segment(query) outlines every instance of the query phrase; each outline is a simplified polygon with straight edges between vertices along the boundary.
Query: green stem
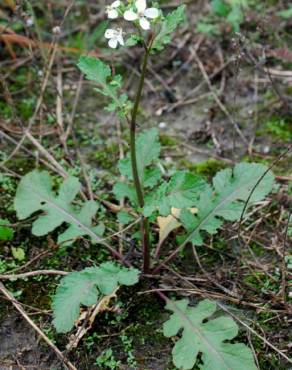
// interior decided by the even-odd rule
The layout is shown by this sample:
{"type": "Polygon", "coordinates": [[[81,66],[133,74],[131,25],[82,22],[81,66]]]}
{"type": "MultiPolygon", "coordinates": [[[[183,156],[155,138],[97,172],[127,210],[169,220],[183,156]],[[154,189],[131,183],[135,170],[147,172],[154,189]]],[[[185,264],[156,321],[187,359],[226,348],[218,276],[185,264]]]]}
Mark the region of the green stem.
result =
{"type": "MultiPolygon", "coordinates": [[[[144,207],[144,200],[143,189],[140,180],[138,170],[136,152],[136,123],[137,115],[141,99],[145,78],[147,67],[148,58],[150,53],[150,48],[146,48],[146,49],[143,61],[142,70],[136,97],[132,113],[130,125],[130,150],[132,170],[133,179],[138,201],[138,204],[140,208],[144,207]]],[[[141,221],[141,238],[143,250],[143,272],[148,274],[150,267],[150,251],[149,228],[149,223],[148,219],[142,216],[141,221]]]]}

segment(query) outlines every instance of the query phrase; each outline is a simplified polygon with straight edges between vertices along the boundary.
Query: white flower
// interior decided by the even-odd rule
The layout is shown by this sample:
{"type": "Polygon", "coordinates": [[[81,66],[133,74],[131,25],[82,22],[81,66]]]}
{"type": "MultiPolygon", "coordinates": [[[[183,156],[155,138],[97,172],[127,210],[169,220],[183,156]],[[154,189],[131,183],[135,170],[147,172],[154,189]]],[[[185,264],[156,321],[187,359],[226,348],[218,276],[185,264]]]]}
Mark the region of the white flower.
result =
{"type": "Polygon", "coordinates": [[[104,36],[109,40],[108,43],[109,47],[116,49],[119,44],[123,46],[124,45],[124,41],[121,28],[117,29],[107,29],[104,36]]]}
{"type": "Polygon", "coordinates": [[[119,8],[121,4],[121,1],[119,0],[115,0],[111,5],[106,7],[106,12],[109,19],[114,19],[118,18],[118,12],[117,8],[119,8]]]}
{"type": "Polygon", "coordinates": [[[139,20],[140,25],[142,29],[147,30],[151,29],[150,28],[150,23],[148,19],[146,18],[152,19],[156,19],[159,15],[159,10],[156,8],[147,8],[146,1],[147,0],[136,0],[135,2],[135,6],[137,10],[137,12],[132,11],[134,10],[129,10],[125,11],[124,15],[124,19],[128,21],[132,21],[139,20]]]}

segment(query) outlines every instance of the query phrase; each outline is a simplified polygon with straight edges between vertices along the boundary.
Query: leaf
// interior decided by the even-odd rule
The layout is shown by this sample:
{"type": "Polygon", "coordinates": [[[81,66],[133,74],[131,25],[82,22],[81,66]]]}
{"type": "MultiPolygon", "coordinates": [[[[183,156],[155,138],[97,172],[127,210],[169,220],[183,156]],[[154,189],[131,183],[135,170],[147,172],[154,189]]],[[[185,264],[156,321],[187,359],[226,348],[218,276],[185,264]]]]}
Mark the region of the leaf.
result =
{"type": "Polygon", "coordinates": [[[212,10],[217,14],[222,17],[226,17],[228,14],[230,10],[230,6],[223,1],[221,0],[212,0],[211,2],[212,10]]]}
{"type": "Polygon", "coordinates": [[[113,192],[117,200],[121,200],[124,198],[128,198],[131,202],[133,205],[137,205],[137,197],[136,192],[134,186],[128,184],[124,182],[118,182],[114,185],[113,190],[113,192]]]}
{"type": "MultiPolygon", "coordinates": [[[[190,241],[196,245],[202,245],[203,242],[201,232],[205,231],[210,234],[215,234],[222,223],[222,219],[229,221],[234,221],[239,220],[245,203],[250,195],[251,192],[259,180],[267,170],[266,166],[259,164],[241,163],[235,166],[234,170],[228,169],[223,170],[217,173],[213,180],[213,188],[207,185],[201,194],[199,200],[196,205],[200,211],[194,216],[186,210],[181,211],[180,219],[189,233],[186,241],[190,241]]],[[[272,190],[274,183],[274,176],[270,170],[264,177],[253,193],[249,200],[250,203],[260,201],[272,190]]]]}
{"type": "Polygon", "coordinates": [[[85,201],[79,210],[71,204],[79,192],[81,186],[77,178],[71,176],[65,180],[60,187],[58,196],[52,189],[52,181],[48,172],[34,170],[23,177],[18,186],[14,202],[14,206],[19,219],[24,219],[39,211],[44,212],[33,222],[32,233],[37,236],[42,236],[47,234],[63,224],[66,223],[70,225],[63,234],[59,235],[58,243],[66,241],[69,245],[69,239],[75,239],[84,235],[90,235],[96,242],[98,239],[98,235],[102,234],[101,226],[96,227],[92,225],[92,219],[95,215],[98,209],[97,204],[93,201],[85,201]]]}
{"type": "MultiPolygon", "coordinates": [[[[157,219],[158,224],[159,228],[159,241],[158,245],[160,246],[172,231],[178,228],[183,225],[178,221],[181,211],[182,210],[172,207],[171,210],[171,214],[166,217],[158,216],[157,219]]],[[[193,208],[189,210],[191,211],[190,212],[194,214],[198,211],[197,208],[193,208]]]]}
{"type": "Polygon", "coordinates": [[[214,25],[214,24],[203,21],[199,21],[196,28],[199,33],[207,34],[216,36],[220,35],[220,30],[218,26],[219,25],[214,25]]]}
{"type": "Polygon", "coordinates": [[[164,323],[163,330],[165,336],[170,337],[178,335],[181,329],[183,330],[180,338],[176,343],[172,351],[173,361],[177,368],[185,370],[192,369],[196,363],[198,355],[202,353],[202,360],[203,364],[199,366],[201,370],[256,370],[252,352],[245,344],[225,342],[235,338],[238,333],[238,327],[232,318],[225,316],[209,319],[216,312],[216,304],[208,299],[203,300],[195,307],[190,307],[187,299],[176,301],[168,301],[166,308],[173,312],[169,320],[164,323]]]}
{"type": "Polygon", "coordinates": [[[96,304],[99,297],[102,296],[111,295],[118,286],[119,285],[123,285],[130,286],[136,284],[138,281],[139,270],[135,269],[130,269],[118,266],[111,262],[106,262],[97,267],[93,267],[87,268],[79,272],[70,273],[62,279],[54,297],[52,305],[54,313],[54,318],[53,323],[58,333],[65,333],[71,330],[74,324],[79,315],[81,305],[90,306],[96,304]]]}
{"type": "Polygon", "coordinates": [[[288,19],[292,18],[292,6],[290,7],[289,8],[278,12],[277,15],[283,18],[284,19],[288,19]]]}
{"type": "MultiPolygon", "coordinates": [[[[136,152],[138,171],[139,177],[141,184],[144,188],[150,188],[154,187],[161,177],[161,171],[157,168],[148,168],[153,162],[158,160],[160,152],[160,144],[158,138],[158,129],[154,128],[141,132],[138,136],[136,142],[136,152]]],[[[137,206],[137,198],[135,189],[133,185],[126,182],[117,182],[114,186],[113,191],[117,200],[121,200],[123,198],[128,198],[133,205],[137,206]]],[[[130,153],[125,158],[120,160],[118,165],[121,175],[125,177],[129,181],[133,181],[130,153]]]]}
{"type": "Polygon", "coordinates": [[[131,47],[137,45],[139,43],[143,42],[143,38],[139,35],[137,34],[133,34],[126,40],[125,45],[127,47],[131,47]]]}
{"type": "Polygon", "coordinates": [[[100,60],[94,57],[85,56],[81,56],[77,65],[87,79],[96,83],[100,86],[95,90],[105,96],[110,97],[112,101],[105,109],[112,112],[117,109],[122,111],[126,108],[128,103],[128,99],[127,95],[120,93],[122,78],[120,75],[112,76],[110,67],[100,60]]]}
{"type": "Polygon", "coordinates": [[[109,66],[108,66],[100,60],[94,57],[85,56],[81,56],[77,65],[81,71],[85,76],[88,80],[93,81],[99,84],[100,86],[106,90],[108,89],[108,78],[111,77],[111,70],[109,66]]]}
{"type": "Polygon", "coordinates": [[[154,50],[160,51],[164,49],[165,45],[169,44],[171,41],[171,35],[178,27],[178,26],[184,22],[186,18],[185,11],[186,8],[185,5],[181,5],[175,10],[167,15],[164,20],[162,24],[161,28],[159,32],[155,38],[152,47],[153,51],[154,50]]]}
{"type": "Polygon", "coordinates": [[[117,215],[118,220],[120,224],[126,225],[134,221],[135,221],[135,217],[128,213],[124,211],[120,211],[117,215]]]}
{"type": "Polygon", "coordinates": [[[11,240],[13,239],[14,231],[11,227],[5,225],[9,225],[10,224],[9,220],[5,219],[0,219],[0,240],[5,241],[11,240]]]}
{"type": "Polygon", "coordinates": [[[164,182],[158,189],[147,196],[145,200],[146,205],[144,208],[144,215],[148,217],[157,209],[161,215],[169,215],[172,207],[182,209],[192,207],[195,205],[200,194],[206,185],[205,181],[199,176],[183,171],[178,171],[173,176],[168,183],[164,182]]]}
{"type": "MultiPolygon", "coordinates": [[[[81,209],[77,217],[80,222],[85,226],[90,229],[99,236],[103,235],[105,229],[103,224],[99,224],[98,226],[92,226],[92,221],[98,209],[98,205],[93,201],[87,201],[81,209]]],[[[67,230],[58,236],[58,243],[63,243],[63,245],[70,245],[73,241],[82,236],[86,236],[87,234],[86,230],[81,229],[79,225],[72,223],[67,229],[67,230]]]]}
{"type": "Polygon", "coordinates": [[[244,21],[244,15],[242,9],[243,8],[239,5],[234,5],[231,10],[226,19],[228,23],[230,23],[232,26],[234,32],[239,32],[240,28],[240,24],[244,21]]]}
{"type": "MultiPolygon", "coordinates": [[[[154,161],[158,159],[160,154],[160,144],[158,140],[158,131],[156,128],[152,128],[152,129],[141,132],[138,136],[136,142],[136,151],[138,171],[141,183],[143,183],[148,177],[148,182],[150,177],[145,171],[147,166],[149,166],[154,161]]],[[[121,175],[125,177],[130,180],[133,180],[131,163],[130,154],[128,154],[127,157],[119,161],[119,165],[118,165],[121,175]]]]}
{"type": "Polygon", "coordinates": [[[23,261],[25,258],[25,253],[23,249],[24,248],[20,248],[12,247],[11,250],[12,254],[15,259],[19,261],[23,261]]]}

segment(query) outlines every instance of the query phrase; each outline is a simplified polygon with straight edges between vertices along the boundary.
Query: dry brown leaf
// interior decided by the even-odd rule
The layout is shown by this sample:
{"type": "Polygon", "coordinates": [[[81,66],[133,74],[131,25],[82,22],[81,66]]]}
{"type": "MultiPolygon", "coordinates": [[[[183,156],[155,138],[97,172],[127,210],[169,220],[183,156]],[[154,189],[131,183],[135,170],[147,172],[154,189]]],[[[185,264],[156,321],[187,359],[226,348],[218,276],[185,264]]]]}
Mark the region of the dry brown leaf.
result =
{"type": "Polygon", "coordinates": [[[4,0],[4,3],[13,10],[16,8],[16,5],[14,0],[4,0]]]}
{"type": "Polygon", "coordinates": [[[70,340],[66,347],[67,350],[71,350],[73,348],[77,348],[78,344],[84,335],[90,330],[95,319],[98,314],[105,311],[112,311],[112,307],[110,307],[110,303],[111,299],[116,298],[116,293],[119,288],[118,288],[111,294],[103,297],[98,303],[98,304],[81,313],[81,314],[77,321],[78,329],[75,334],[70,336],[70,340]],[[88,316],[88,319],[86,323],[82,325],[81,324],[88,316]]]}
{"type": "MultiPolygon", "coordinates": [[[[157,217],[157,221],[159,226],[159,246],[162,246],[161,245],[172,231],[180,227],[182,225],[181,224],[178,220],[180,215],[181,209],[179,209],[172,207],[171,210],[171,214],[166,217],[162,217],[162,216],[157,217]]],[[[198,208],[190,208],[189,210],[194,214],[198,212],[198,208]]]]}

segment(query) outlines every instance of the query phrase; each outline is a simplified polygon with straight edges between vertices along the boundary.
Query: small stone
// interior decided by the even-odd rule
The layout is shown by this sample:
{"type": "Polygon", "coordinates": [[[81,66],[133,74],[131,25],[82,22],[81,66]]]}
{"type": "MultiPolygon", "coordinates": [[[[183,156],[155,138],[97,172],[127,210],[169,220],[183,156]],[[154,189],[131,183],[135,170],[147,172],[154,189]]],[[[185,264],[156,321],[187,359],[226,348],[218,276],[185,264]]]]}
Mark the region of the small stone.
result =
{"type": "Polygon", "coordinates": [[[58,26],[57,26],[52,29],[52,33],[55,35],[60,35],[61,33],[61,28],[58,26]]]}
{"type": "Polygon", "coordinates": [[[32,17],[28,17],[30,18],[27,18],[26,23],[27,26],[29,27],[33,26],[34,22],[33,18],[32,17]]]}

